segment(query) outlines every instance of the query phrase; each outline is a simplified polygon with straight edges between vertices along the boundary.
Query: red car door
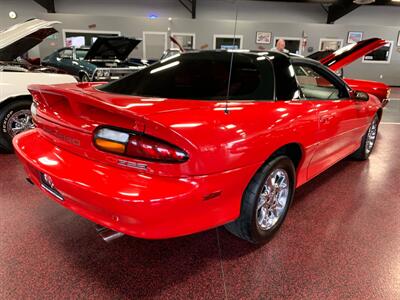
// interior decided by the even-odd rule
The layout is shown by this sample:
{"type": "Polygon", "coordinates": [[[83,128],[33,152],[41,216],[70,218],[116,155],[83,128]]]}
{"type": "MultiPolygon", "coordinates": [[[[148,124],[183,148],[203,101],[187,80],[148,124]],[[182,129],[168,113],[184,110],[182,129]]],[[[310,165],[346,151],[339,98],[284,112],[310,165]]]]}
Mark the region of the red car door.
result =
{"type": "Polygon", "coordinates": [[[344,83],[335,75],[316,64],[308,64],[304,62],[298,64],[294,64],[295,71],[298,81],[303,93],[305,100],[313,103],[318,121],[318,129],[315,134],[318,145],[316,150],[310,162],[308,170],[308,178],[312,178],[352,152],[357,145],[355,137],[360,130],[361,119],[359,118],[358,107],[355,101],[351,99],[344,83]]]}
{"type": "Polygon", "coordinates": [[[357,133],[359,132],[358,127],[358,119],[355,106],[354,101],[350,99],[341,99],[339,100],[323,100],[315,102],[319,126],[318,130],[316,134],[319,142],[317,149],[311,161],[308,171],[308,177],[310,178],[315,176],[356,150],[357,133]]]}

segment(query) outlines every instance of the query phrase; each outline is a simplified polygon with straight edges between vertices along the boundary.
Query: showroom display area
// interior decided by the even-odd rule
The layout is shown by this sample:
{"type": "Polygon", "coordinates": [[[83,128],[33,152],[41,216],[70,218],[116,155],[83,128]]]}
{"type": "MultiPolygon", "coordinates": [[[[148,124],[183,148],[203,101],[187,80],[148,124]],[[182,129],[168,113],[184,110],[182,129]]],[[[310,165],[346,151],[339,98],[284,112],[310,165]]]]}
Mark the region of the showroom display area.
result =
{"type": "MultiPolygon", "coordinates": [[[[213,49],[216,44],[215,36],[233,37],[235,12],[236,7],[232,1],[198,1],[198,15],[196,19],[191,19],[187,11],[180,4],[165,0],[159,3],[142,1],[129,4],[121,0],[115,10],[107,9],[107,4],[95,5],[64,1],[60,3],[60,12],[53,14],[44,13],[42,8],[31,5],[26,8],[22,1],[9,1],[5,1],[6,9],[20,11],[26,10],[29,17],[35,16],[43,19],[61,21],[62,25],[55,27],[60,33],[53,39],[45,40],[40,46],[39,55],[43,58],[60,48],[65,47],[67,33],[76,31],[106,33],[114,33],[129,37],[135,37],[145,40],[129,55],[136,58],[159,59],[162,51],[172,47],[167,35],[183,33],[194,37],[193,45],[198,49],[213,49]],[[148,48],[146,57],[143,57],[149,44],[156,45],[159,50],[153,51],[148,48]],[[70,13],[63,13],[63,8],[70,13]],[[118,14],[117,18],[111,14],[118,14]],[[146,36],[148,42],[146,47],[146,36]]],[[[238,12],[237,36],[242,37],[240,41],[243,49],[267,50],[273,47],[275,38],[282,37],[289,39],[300,40],[306,38],[306,45],[299,48],[299,53],[306,56],[318,50],[325,39],[343,40],[343,46],[347,44],[349,32],[361,32],[364,39],[378,37],[392,42],[390,63],[374,63],[374,72],[371,72],[371,63],[360,60],[345,70],[345,77],[382,81],[388,84],[400,86],[397,70],[400,66],[400,55],[397,44],[400,23],[394,7],[390,6],[362,6],[332,24],[325,24],[326,14],[319,4],[251,1],[239,1],[238,12]],[[271,44],[256,44],[256,32],[271,32],[271,44]]],[[[0,17],[1,27],[9,26],[11,20],[8,16],[0,17]]],[[[24,20],[22,15],[12,22],[19,22],[24,20]]]]}
{"type": "Polygon", "coordinates": [[[0,8],[0,299],[400,299],[399,268],[400,161],[398,157],[400,114],[400,2],[385,0],[258,1],[240,0],[2,0],[0,8]]]}
{"type": "MultiPolygon", "coordinates": [[[[93,16],[54,14],[40,14],[41,18],[61,21],[63,25],[58,27],[60,34],[57,40],[51,41],[44,41],[40,46],[41,56],[45,56],[57,49],[63,47],[63,42],[62,32],[78,28],[77,24],[86,29],[89,24],[96,24],[96,30],[100,31],[104,30],[119,31],[124,35],[144,39],[151,32],[159,33],[154,42],[159,45],[161,50],[155,52],[152,57],[146,56],[145,59],[153,59],[160,55],[164,49],[168,49],[171,45],[168,39],[168,27],[171,33],[178,32],[195,34],[195,44],[197,49],[214,49],[216,45],[216,36],[233,37],[234,21],[230,20],[174,19],[170,21],[166,18],[150,19],[146,17],[120,17],[116,19],[110,16],[104,16],[100,18],[93,16]]],[[[339,25],[303,23],[299,24],[289,23],[271,23],[259,21],[243,21],[239,20],[237,26],[237,35],[241,40],[242,49],[253,49],[266,50],[272,48],[274,39],[272,38],[270,45],[256,44],[256,32],[262,30],[273,32],[271,37],[280,37],[302,39],[303,35],[307,36],[307,43],[303,50],[301,46],[298,54],[309,55],[319,49],[321,39],[332,38],[343,40],[343,45],[347,44],[347,36],[349,31],[362,31],[364,39],[378,37],[396,43],[397,39],[399,28],[392,26],[352,25],[339,25]]],[[[373,67],[375,72],[371,72],[371,64],[358,61],[345,70],[345,77],[382,81],[391,85],[400,85],[400,80],[397,75],[400,64],[400,54],[397,50],[397,45],[392,46],[390,63],[376,63],[373,67]]],[[[131,57],[143,57],[143,52],[146,47],[146,40],[131,53],[131,57]]]]}

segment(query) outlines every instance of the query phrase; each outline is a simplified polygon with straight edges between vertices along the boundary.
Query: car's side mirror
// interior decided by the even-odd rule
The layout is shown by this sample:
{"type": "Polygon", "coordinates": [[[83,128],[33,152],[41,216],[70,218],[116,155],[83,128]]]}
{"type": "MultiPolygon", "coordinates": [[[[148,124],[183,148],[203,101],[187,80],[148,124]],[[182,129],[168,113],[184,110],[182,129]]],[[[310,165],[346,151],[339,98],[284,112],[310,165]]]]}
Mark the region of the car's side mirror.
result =
{"type": "Polygon", "coordinates": [[[368,93],[367,93],[360,91],[353,91],[353,99],[360,101],[368,101],[369,99],[369,97],[368,93]]]}

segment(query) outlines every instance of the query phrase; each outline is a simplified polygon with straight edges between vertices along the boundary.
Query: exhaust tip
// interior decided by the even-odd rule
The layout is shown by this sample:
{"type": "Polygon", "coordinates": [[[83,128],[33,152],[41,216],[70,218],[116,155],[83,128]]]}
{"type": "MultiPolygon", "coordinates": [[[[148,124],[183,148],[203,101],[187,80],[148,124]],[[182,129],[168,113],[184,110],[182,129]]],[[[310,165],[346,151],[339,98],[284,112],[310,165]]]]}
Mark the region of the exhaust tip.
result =
{"type": "Polygon", "coordinates": [[[112,230],[97,224],[95,225],[95,229],[99,236],[107,243],[109,243],[116,239],[117,239],[123,236],[124,235],[123,233],[112,230]]]}

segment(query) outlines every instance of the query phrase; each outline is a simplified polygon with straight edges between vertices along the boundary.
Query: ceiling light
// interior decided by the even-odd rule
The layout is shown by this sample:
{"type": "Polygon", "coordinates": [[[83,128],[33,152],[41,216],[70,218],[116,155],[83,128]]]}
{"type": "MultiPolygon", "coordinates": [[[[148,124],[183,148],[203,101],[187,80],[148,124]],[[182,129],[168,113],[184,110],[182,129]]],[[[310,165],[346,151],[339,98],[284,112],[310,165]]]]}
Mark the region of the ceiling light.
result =
{"type": "Polygon", "coordinates": [[[10,11],[9,13],[9,17],[12,19],[14,19],[18,16],[17,15],[15,11],[10,11]]]}

